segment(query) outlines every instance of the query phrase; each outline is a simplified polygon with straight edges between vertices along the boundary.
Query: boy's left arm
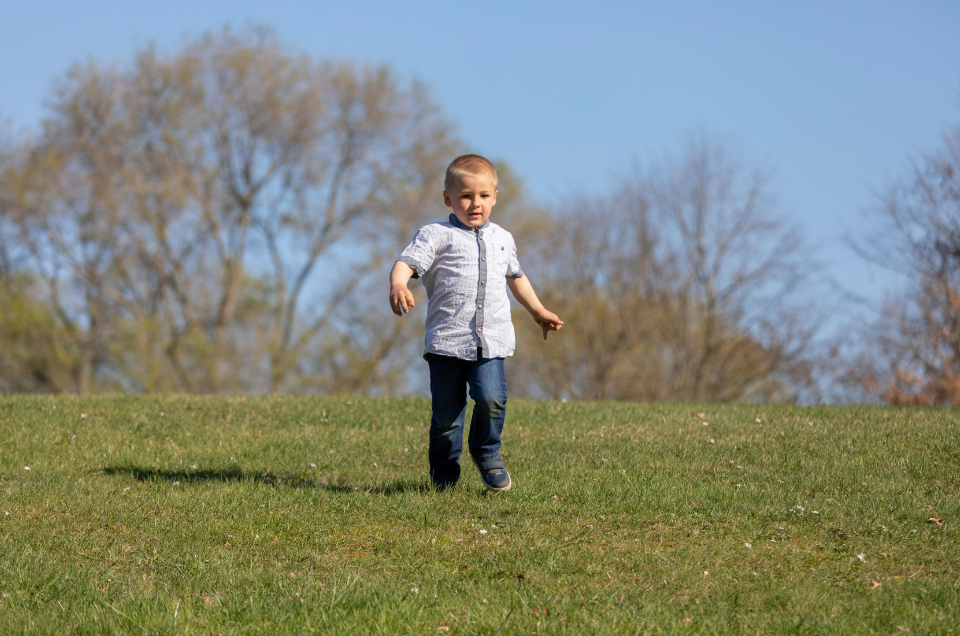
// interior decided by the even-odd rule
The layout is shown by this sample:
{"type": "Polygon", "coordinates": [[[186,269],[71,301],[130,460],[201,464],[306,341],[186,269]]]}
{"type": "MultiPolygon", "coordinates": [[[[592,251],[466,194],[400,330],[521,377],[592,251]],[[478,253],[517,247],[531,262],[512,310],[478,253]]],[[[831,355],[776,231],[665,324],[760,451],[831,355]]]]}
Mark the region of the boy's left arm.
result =
{"type": "Polygon", "coordinates": [[[557,315],[545,309],[537,297],[526,275],[519,278],[507,278],[508,285],[516,299],[520,302],[542,328],[544,341],[549,331],[559,331],[563,324],[557,315]]]}

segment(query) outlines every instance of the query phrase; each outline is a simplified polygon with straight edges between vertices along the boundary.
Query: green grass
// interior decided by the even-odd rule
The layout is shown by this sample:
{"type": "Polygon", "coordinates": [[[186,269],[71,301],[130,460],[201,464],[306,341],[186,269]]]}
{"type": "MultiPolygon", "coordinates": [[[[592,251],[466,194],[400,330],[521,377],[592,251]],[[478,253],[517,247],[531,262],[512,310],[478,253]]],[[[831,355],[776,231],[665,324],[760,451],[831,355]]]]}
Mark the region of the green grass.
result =
{"type": "Polygon", "coordinates": [[[376,634],[892,633],[960,633],[960,429],[957,410],[537,402],[510,401],[503,456],[516,481],[512,492],[488,496],[471,464],[453,493],[428,490],[426,447],[430,403],[427,399],[124,397],[89,398],[6,396],[0,404],[0,633],[235,634],[286,633],[376,634]]]}

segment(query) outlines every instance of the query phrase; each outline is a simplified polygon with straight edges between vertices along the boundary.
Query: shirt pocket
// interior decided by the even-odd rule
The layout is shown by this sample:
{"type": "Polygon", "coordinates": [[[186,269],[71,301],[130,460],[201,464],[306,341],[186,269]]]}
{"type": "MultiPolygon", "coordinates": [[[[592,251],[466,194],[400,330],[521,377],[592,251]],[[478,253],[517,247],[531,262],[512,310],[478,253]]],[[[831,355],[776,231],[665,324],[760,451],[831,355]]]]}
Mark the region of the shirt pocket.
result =
{"type": "Polygon", "coordinates": [[[493,257],[492,259],[494,264],[493,271],[499,277],[505,277],[509,264],[509,253],[507,250],[505,245],[499,244],[494,244],[492,247],[493,257]]]}

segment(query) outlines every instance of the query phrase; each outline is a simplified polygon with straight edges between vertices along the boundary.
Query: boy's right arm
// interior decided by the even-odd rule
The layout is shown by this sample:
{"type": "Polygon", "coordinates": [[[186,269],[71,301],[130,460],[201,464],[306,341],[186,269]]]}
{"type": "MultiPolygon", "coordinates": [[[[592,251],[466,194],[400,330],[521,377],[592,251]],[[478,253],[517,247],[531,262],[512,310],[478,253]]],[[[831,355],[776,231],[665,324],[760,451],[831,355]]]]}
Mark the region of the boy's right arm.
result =
{"type": "Polygon", "coordinates": [[[397,261],[392,270],[390,276],[390,302],[392,310],[396,315],[401,316],[409,311],[409,308],[415,307],[415,303],[413,295],[407,287],[408,282],[415,272],[410,266],[401,261],[397,261]]]}

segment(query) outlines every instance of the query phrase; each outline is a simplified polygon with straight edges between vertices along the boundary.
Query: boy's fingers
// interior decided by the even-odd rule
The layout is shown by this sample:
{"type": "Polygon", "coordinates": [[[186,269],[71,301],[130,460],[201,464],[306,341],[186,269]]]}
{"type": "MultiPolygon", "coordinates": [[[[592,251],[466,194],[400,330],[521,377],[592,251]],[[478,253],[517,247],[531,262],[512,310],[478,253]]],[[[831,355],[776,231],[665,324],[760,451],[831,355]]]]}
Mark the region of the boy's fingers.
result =
{"type": "Polygon", "coordinates": [[[392,311],[398,316],[402,317],[406,310],[405,306],[403,304],[404,300],[403,296],[391,296],[390,301],[392,311]]]}
{"type": "Polygon", "coordinates": [[[540,323],[542,329],[543,335],[543,339],[547,341],[548,333],[552,328],[552,325],[548,322],[545,321],[540,323]]]}

